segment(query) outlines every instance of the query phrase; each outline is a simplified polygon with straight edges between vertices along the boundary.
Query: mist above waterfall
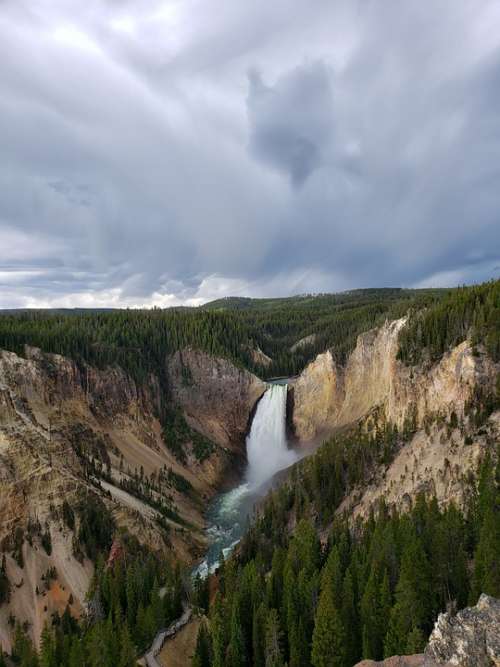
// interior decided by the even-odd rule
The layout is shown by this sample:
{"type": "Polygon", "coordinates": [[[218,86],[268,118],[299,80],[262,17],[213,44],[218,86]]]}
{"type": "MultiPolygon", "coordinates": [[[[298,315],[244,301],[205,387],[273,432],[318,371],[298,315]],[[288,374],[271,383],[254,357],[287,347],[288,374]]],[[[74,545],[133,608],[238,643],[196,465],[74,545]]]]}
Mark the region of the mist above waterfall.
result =
{"type": "Polygon", "coordinates": [[[258,404],[246,443],[248,464],[246,479],[251,489],[256,489],[269,479],[277,472],[293,464],[298,458],[295,452],[288,448],[286,436],[286,415],[287,385],[271,384],[258,404]]]}

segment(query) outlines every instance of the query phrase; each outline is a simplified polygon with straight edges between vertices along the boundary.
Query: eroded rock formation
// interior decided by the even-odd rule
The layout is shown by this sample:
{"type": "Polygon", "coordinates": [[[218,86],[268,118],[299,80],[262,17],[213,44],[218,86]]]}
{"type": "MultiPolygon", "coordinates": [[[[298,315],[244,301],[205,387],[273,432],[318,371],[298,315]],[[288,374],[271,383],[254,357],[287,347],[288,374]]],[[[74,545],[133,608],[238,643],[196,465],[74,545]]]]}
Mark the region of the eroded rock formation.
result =
{"type": "Polygon", "coordinates": [[[455,615],[447,614],[440,614],[423,654],[408,656],[395,656],[382,661],[362,660],[356,667],[436,667],[498,667],[500,663],[500,601],[489,596],[482,594],[476,606],[461,610],[455,615]]]}
{"type": "Polygon", "coordinates": [[[405,322],[405,318],[387,323],[383,326],[360,335],[355,348],[344,367],[335,363],[335,350],[329,350],[319,356],[308,365],[293,384],[294,396],[294,408],[293,421],[297,437],[304,442],[360,419],[376,407],[382,407],[387,419],[401,427],[408,418],[414,419],[420,425],[428,415],[441,413],[446,415],[453,410],[459,416],[463,415],[465,406],[478,384],[485,389],[493,385],[497,370],[485,354],[475,355],[469,342],[465,341],[443,356],[439,362],[431,367],[407,367],[397,359],[398,335],[405,322]]]}
{"type": "Polygon", "coordinates": [[[413,367],[406,366],[397,359],[398,336],[406,320],[401,318],[359,336],[354,350],[343,367],[336,363],[334,351],[328,350],[310,363],[293,384],[293,425],[296,435],[303,443],[331,435],[337,429],[357,422],[364,428],[376,428],[379,422],[392,424],[405,434],[405,444],[388,464],[379,466],[363,487],[352,490],[340,506],[339,513],[347,513],[353,522],[357,516],[366,517],[382,498],[388,504],[404,509],[422,492],[437,499],[442,504],[452,501],[461,503],[466,486],[463,481],[469,471],[475,471],[486,450],[500,440],[500,412],[494,412],[480,428],[476,428],[466,413],[477,392],[494,394],[498,368],[482,350],[473,350],[470,342],[464,341],[442,357],[437,363],[413,367]]]}
{"type": "Polygon", "coordinates": [[[174,354],[168,363],[168,379],[174,402],[182,409],[188,422],[196,429],[222,446],[226,446],[243,441],[248,429],[250,416],[255,405],[266,389],[265,383],[247,371],[236,367],[226,359],[214,358],[203,352],[188,348],[174,354]]]}
{"type": "Polygon", "coordinates": [[[487,595],[483,594],[475,607],[467,608],[460,611],[455,615],[447,614],[440,614],[425,650],[425,659],[424,664],[428,667],[435,665],[455,665],[461,667],[498,667],[500,663],[500,601],[487,595]]]}

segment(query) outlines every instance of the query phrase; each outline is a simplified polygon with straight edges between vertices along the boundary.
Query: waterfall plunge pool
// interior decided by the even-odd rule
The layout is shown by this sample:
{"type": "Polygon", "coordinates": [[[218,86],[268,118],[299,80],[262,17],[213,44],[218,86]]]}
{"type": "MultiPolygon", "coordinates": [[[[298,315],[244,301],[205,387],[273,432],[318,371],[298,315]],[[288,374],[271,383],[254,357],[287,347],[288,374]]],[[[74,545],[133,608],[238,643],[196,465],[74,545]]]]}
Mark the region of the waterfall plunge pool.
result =
{"type": "Polygon", "coordinates": [[[284,380],[268,383],[268,388],[258,403],[246,444],[248,465],[242,483],[233,489],[216,497],[210,504],[207,514],[207,533],[210,544],[205,558],[193,571],[194,577],[198,574],[203,577],[214,572],[218,566],[221,552],[226,558],[239,541],[243,533],[256,501],[270,488],[273,476],[278,472],[290,466],[300,458],[299,453],[289,448],[286,436],[286,419],[287,385],[284,380]]]}

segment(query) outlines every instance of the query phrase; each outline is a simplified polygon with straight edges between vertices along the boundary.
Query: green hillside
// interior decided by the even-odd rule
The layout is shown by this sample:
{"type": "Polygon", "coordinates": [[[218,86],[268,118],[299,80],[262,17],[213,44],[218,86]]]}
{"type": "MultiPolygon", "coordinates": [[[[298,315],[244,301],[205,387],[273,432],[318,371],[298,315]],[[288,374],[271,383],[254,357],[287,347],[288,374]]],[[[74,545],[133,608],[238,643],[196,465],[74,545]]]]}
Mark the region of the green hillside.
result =
{"type": "Polygon", "coordinates": [[[26,344],[38,347],[45,351],[63,354],[99,366],[119,364],[141,382],[152,371],[158,372],[164,365],[165,355],[190,345],[215,355],[225,356],[263,377],[296,374],[313,356],[331,346],[340,362],[353,348],[357,334],[381,323],[386,319],[401,316],[411,309],[435,303],[447,293],[440,290],[375,289],[354,291],[341,294],[293,297],[282,299],[252,299],[230,298],[213,302],[201,308],[93,311],[76,310],[4,312],[0,319],[0,347],[21,353],[26,344]],[[254,359],[251,351],[259,348],[273,360],[270,366],[264,366],[254,359]],[[294,351],[290,349],[296,342],[314,333],[316,338],[313,343],[294,351]]]}
{"type": "Polygon", "coordinates": [[[119,364],[141,382],[153,371],[161,375],[166,356],[189,345],[215,355],[223,356],[265,378],[296,374],[319,353],[330,347],[338,363],[343,363],[354,347],[358,335],[391,319],[413,313],[410,328],[402,339],[402,358],[409,363],[420,359],[418,350],[430,347],[434,357],[474,330],[480,338],[487,337],[489,348],[498,356],[499,281],[478,286],[448,290],[435,289],[415,290],[392,288],[355,290],[337,294],[308,295],[273,299],[252,299],[233,297],[212,302],[200,308],[92,311],[78,310],[4,312],[0,319],[0,348],[22,353],[26,344],[100,366],[119,364]],[[272,361],[267,365],[252,353],[259,348],[272,361]],[[297,342],[308,337],[302,346],[294,347],[297,342]]]}

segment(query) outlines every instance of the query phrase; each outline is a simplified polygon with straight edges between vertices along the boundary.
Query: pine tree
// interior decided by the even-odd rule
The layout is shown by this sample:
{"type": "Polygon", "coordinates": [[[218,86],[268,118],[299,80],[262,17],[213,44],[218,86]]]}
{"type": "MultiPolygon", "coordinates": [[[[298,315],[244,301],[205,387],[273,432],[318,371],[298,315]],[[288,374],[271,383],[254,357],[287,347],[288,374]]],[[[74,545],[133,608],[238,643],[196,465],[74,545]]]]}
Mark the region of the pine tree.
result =
{"type": "Polygon", "coordinates": [[[82,643],[77,637],[73,637],[70,650],[69,663],[68,667],[84,667],[85,663],[84,652],[84,648],[82,643]]]}
{"type": "Polygon", "coordinates": [[[404,653],[409,633],[414,626],[422,629],[428,626],[431,619],[430,608],[431,591],[430,586],[430,574],[427,558],[420,541],[414,532],[413,528],[409,528],[402,558],[400,575],[396,589],[396,602],[392,610],[387,637],[384,646],[384,653],[385,657],[404,653]]]}
{"type": "Polygon", "coordinates": [[[58,667],[56,659],[54,638],[47,625],[45,625],[41,635],[40,656],[39,655],[41,667],[58,667]]]}
{"type": "Polygon", "coordinates": [[[214,601],[213,612],[210,630],[212,642],[213,660],[213,667],[224,667],[225,663],[226,647],[226,634],[224,618],[224,611],[221,604],[220,593],[217,593],[214,601]]]}
{"type": "Polygon", "coordinates": [[[209,597],[208,581],[208,577],[202,578],[199,573],[195,578],[193,586],[194,600],[194,604],[205,613],[208,609],[209,597]]]}
{"type": "Polygon", "coordinates": [[[39,665],[37,655],[31,641],[25,633],[18,622],[15,629],[13,646],[12,651],[12,657],[23,667],[38,667],[39,665]]]}
{"type": "Polygon", "coordinates": [[[109,645],[106,630],[106,622],[101,622],[94,625],[87,638],[86,644],[88,648],[89,667],[113,667],[113,661],[114,657],[109,655],[109,645]]]}
{"type": "Polygon", "coordinates": [[[192,667],[210,667],[211,662],[210,647],[210,638],[205,621],[202,621],[199,628],[195,652],[192,661],[192,667]]]}
{"type": "Polygon", "coordinates": [[[322,590],[326,585],[330,585],[332,590],[333,599],[336,605],[340,608],[343,584],[343,574],[338,546],[334,546],[330,552],[326,564],[322,570],[321,579],[321,586],[322,590]]]}
{"type": "Polygon", "coordinates": [[[130,633],[126,624],[123,624],[120,635],[120,646],[118,667],[135,667],[137,660],[136,651],[131,639],[130,633]]]}
{"type": "Polygon", "coordinates": [[[342,593],[341,619],[345,633],[345,650],[346,664],[353,665],[358,661],[359,655],[359,639],[358,634],[359,628],[354,595],[353,581],[350,569],[347,569],[344,579],[342,593]]]}
{"type": "Polygon", "coordinates": [[[465,528],[463,518],[455,506],[451,505],[447,508],[434,527],[434,534],[432,538],[431,569],[435,582],[435,587],[438,593],[436,597],[437,604],[434,610],[435,613],[444,608],[452,600],[456,601],[459,608],[466,605],[468,594],[467,554],[465,548],[465,528]]]}
{"type": "Polygon", "coordinates": [[[408,636],[405,651],[406,654],[417,654],[422,653],[426,643],[425,637],[421,629],[415,626],[414,626],[410,632],[408,636]]]}
{"type": "Polygon", "coordinates": [[[126,599],[127,619],[129,630],[133,633],[135,629],[138,599],[138,594],[136,588],[135,569],[132,567],[126,570],[126,599]]]}
{"type": "Polygon", "coordinates": [[[311,662],[314,667],[345,667],[345,634],[340,615],[334,604],[332,589],[330,585],[325,585],[321,593],[317,610],[312,642],[311,662]]]}
{"type": "Polygon", "coordinates": [[[479,542],[475,552],[473,582],[471,597],[471,604],[475,604],[480,594],[485,593],[495,597],[500,597],[500,512],[495,511],[494,506],[484,510],[484,517],[482,526],[480,532],[479,542]]]}
{"type": "Polygon", "coordinates": [[[246,658],[244,638],[239,611],[238,601],[236,597],[233,603],[233,607],[231,619],[229,652],[229,663],[230,667],[244,667],[247,663],[246,658]]]}
{"type": "Polygon", "coordinates": [[[278,614],[275,609],[271,609],[268,613],[266,627],[265,650],[265,667],[284,667],[284,663],[282,649],[282,634],[280,626],[278,614]]]}
{"type": "Polygon", "coordinates": [[[135,637],[138,647],[141,648],[146,646],[148,639],[148,633],[146,613],[142,603],[139,604],[137,611],[137,615],[136,622],[131,631],[131,635],[135,637]]]}
{"type": "Polygon", "coordinates": [[[380,590],[378,574],[376,569],[372,569],[361,601],[362,639],[362,652],[363,658],[377,660],[382,657],[382,647],[380,609],[379,600],[380,590]]]}
{"type": "Polygon", "coordinates": [[[153,629],[153,633],[164,625],[164,607],[162,599],[160,592],[160,587],[157,579],[155,577],[150,599],[151,603],[153,623],[154,627],[153,629]]]}
{"type": "Polygon", "coordinates": [[[308,667],[310,664],[310,637],[308,631],[306,630],[304,618],[300,615],[298,619],[294,621],[288,630],[289,650],[290,654],[289,667],[308,667]]]}
{"type": "Polygon", "coordinates": [[[267,610],[264,604],[262,602],[252,615],[252,642],[253,664],[256,665],[265,665],[265,639],[267,619],[267,610]]]}

